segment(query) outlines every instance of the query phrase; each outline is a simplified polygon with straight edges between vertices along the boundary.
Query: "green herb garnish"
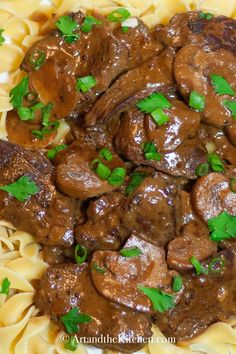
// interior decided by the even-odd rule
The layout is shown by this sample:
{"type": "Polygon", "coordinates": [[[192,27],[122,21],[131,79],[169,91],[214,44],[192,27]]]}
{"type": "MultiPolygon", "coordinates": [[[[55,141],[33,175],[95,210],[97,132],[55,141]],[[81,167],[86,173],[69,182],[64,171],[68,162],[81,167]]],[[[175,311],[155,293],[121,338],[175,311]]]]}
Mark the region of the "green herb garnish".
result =
{"type": "Polygon", "coordinates": [[[169,117],[165,114],[163,110],[159,108],[156,109],[156,110],[151,113],[151,115],[154,121],[158,126],[162,126],[163,125],[169,121],[169,117]]]}
{"type": "Polygon", "coordinates": [[[157,152],[155,145],[153,142],[145,142],[143,146],[143,150],[146,158],[147,160],[151,160],[160,161],[162,157],[162,155],[161,154],[157,152]]]}
{"type": "Polygon", "coordinates": [[[32,134],[39,139],[42,140],[46,137],[45,136],[50,134],[57,129],[60,125],[61,124],[57,121],[52,121],[54,122],[50,122],[50,125],[44,127],[43,129],[39,130],[32,130],[32,134]]]}
{"type": "Polygon", "coordinates": [[[22,202],[26,200],[31,196],[36,194],[39,192],[39,188],[36,185],[31,179],[30,177],[26,176],[22,176],[15,182],[11,184],[4,186],[0,187],[0,190],[2,190],[7,192],[13,196],[18,200],[22,202]]]}
{"type": "Polygon", "coordinates": [[[222,161],[218,155],[214,153],[209,153],[208,156],[208,163],[209,163],[211,167],[214,172],[223,172],[225,169],[224,165],[222,161]]]}
{"type": "Polygon", "coordinates": [[[199,164],[197,167],[195,172],[198,177],[202,177],[207,175],[209,173],[210,169],[210,165],[207,163],[201,163],[203,164],[199,164]]]}
{"type": "Polygon", "coordinates": [[[209,273],[208,272],[208,269],[206,267],[202,266],[202,265],[199,261],[195,256],[192,256],[189,261],[190,261],[193,266],[195,269],[196,275],[205,274],[209,273]]]}
{"type": "Polygon", "coordinates": [[[168,101],[164,95],[158,92],[157,92],[150,95],[146,98],[142,100],[140,100],[137,104],[137,106],[142,112],[147,113],[151,113],[155,111],[157,109],[171,108],[172,106],[172,104],[168,101]]]}
{"type": "Polygon", "coordinates": [[[125,27],[122,26],[121,28],[123,33],[128,33],[129,29],[129,27],[123,26],[125,27]]]}
{"type": "Polygon", "coordinates": [[[146,295],[147,295],[150,300],[152,303],[154,311],[159,311],[157,312],[163,313],[169,310],[175,306],[174,300],[175,298],[174,296],[166,293],[158,289],[154,288],[149,288],[138,285],[137,288],[146,295]]]}
{"type": "Polygon", "coordinates": [[[136,188],[140,186],[143,181],[147,176],[148,175],[144,172],[140,172],[136,171],[131,176],[131,180],[127,186],[125,190],[125,194],[126,196],[132,193],[136,188]]]}
{"type": "Polygon", "coordinates": [[[97,84],[97,82],[94,76],[90,75],[89,76],[83,77],[77,79],[77,83],[76,84],[77,90],[82,91],[84,93],[86,93],[87,92],[97,84]]]}
{"type": "Polygon", "coordinates": [[[64,344],[64,348],[73,352],[74,351],[76,351],[78,347],[78,340],[76,336],[74,335],[75,336],[71,336],[69,341],[68,342],[64,344]]]}
{"type": "Polygon", "coordinates": [[[236,95],[236,93],[232,88],[230,85],[223,77],[216,74],[212,74],[210,75],[213,86],[216,93],[222,95],[230,95],[232,96],[236,95]]]}
{"type": "Polygon", "coordinates": [[[113,156],[111,151],[108,148],[104,148],[99,151],[99,155],[104,159],[108,161],[112,161],[113,160],[113,156]]]}
{"type": "Polygon", "coordinates": [[[107,15],[107,19],[111,22],[122,22],[129,18],[131,15],[131,14],[127,9],[123,8],[119,8],[119,9],[113,11],[109,14],[107,15]]]}
{"type": "Polygon", "coordinates": [[[123,257],[130,258],[134,257],[139,256],[143,253],[142,252],[138,247],[133,247],[135,248],[124,248],[119,251],[119,252],[123,257]]]}
{"type": "Polygon", "coordinates": [[[0,46],[2,46],[5,41],[5,38],[3,36],[4,29],[0,29],[0,46]]]}
{"type": "Polygon", "coordinates": [[[63,144],[59,145],[51,149],[47,152],[47,157],[50,159],[54,159],[56,157],[57,153],[67,148],[67,145],[63,144]]]}
{"type": "Polygon", "coordinates": [[[111,172],[110,168],[105,165],[98,159],[94,159],[91,164],[92,168],[98,176],[100,178],[103,180],[107,180],[111,174],[111,172]],[[95,166],[97,167],[94,167],[95,166]]]}
{"type": "Polygon", "coordinates": [[[94,25],[101,25],[102,23],[103,22],[99,20],[92,16],[86,16],[83,23],[81,27],[81,31],[84,33],[89,33],[92,29],[94,25]]]}
{"type": "Polygon", "coordinates": [[[102,274],[105,274],[106,272],[107,271],[103,268],[99,267],[97,263],[93,263],[91,270],[92,272],[94,270],[102,274]]]}
{"type": "Polygon", "coordinates": [[[73,20],[70,16],[61,16],[55,24],[56,26],[60,31],[62,35],[66,42],[70,44],[74,42],[79,38],[79,34],[78,33],[74,33],[74,31],[78,26],[77,22],[73,20]]]}
{"type": "Polygon", "coordinates": [[[236,217],[229,214],[225,211],[220,214],[219,215],[208,220],[208,226],[211,233],[210,237],[212,241],[219,242],[230,239],[236,238],[236,217]]]}
{"type": "Polygon", "coordinates": [[[23,78],[18,85],[13,88],[10,92],[10,97],[11,97],[10,101],[12,105],[15,108],[24,106],[23,105],[23,98],[27,95],[28,91],[28,86],[29,80],[27,76],[23,78]]]}
{"type": "Polygon", "coordinates": [[[119,186],[123,184],[125,180],[126,173],[126,169],[122,167],[117,167],[112,170],[111,174],[108,179],[108,183],[114,186],[119,186]]]}
{"type": "Polygon", "coordinates": [[[174,276],[173,280],[172,289],[174,292],[178,292],[182,289],[183,283],[182,277],[179,275],[175,275],[177,276],[174,276]]]}
{"type": "Polygon", "coordinates": [[[45,62],[46,56],[45,52],[38,50],[36,50],[31,54],[29,59],[30,63],[35,70],[39,70],[45,62]]]}
{"type": "Polygon", "coordinates": [[[10,285],[11,284],[9,280],[7,279],[9,278],[4,278],[2,282],[2,284],[0,288],[0,294],[4,294],[8,296],[9,295],[10,285]]]}
{"type": "Polygon", "coordinates": [[[236,100],[234,101],[224,100],[223,103],[225,107],[231,111],[232,115],[233,118],[236,119],[236,100]]]}
{"type": "Polygon", "coordinates": [[[79,244],[77,244],[75,248],[75,259],[77,264],[81,264],[85,262],[86,259],[88,254],[87,249],[83,246],[79,244]]]}
{"type": "Polygon", "coordinates": [[[211,20],[214,16],[214,15],[208,12],[206,13],[201,11],[199,15],[199,18],[202,19],[211,20]]]}
{"type": "Polygon", "coordinates": [[[192,91],[190,95],[189,102],[189,106],[200,112],[204,111],[205,107],[205,96],[200,94],[195,91],[192,91]]]}
{"type": "Polygon", "coordinates": [[[79,329],[79,324],[88,323],[92,321],[92,319],[89,315],[81,313],[80,313],[78,308],[73,308],[65,315],[60,317],[60,321],[63,323],[66,328],[66,329],[69,334],[73,334],[77,332],[79,329]]]}
{"type": "Polygon", "coordinates": [[[24,107],[18,107],[17,110],[17,112],[19,116],[19,118],[23,121],[33,120],[35,117],[34,112],[30,109],[32,108],[24,107]]]}

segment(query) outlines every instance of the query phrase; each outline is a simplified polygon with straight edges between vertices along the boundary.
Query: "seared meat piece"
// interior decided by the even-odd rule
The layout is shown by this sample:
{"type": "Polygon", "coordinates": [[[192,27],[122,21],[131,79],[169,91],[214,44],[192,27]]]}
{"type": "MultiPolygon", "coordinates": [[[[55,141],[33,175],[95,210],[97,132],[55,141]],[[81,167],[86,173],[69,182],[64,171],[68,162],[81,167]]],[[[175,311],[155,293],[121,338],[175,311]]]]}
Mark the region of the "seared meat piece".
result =
{"type": "Polygon", "coordinates": [[[231,143],[232,144],[235,146],[236,146],[236,124],[235,119],[230,125],[225,127],[225,133],[227,137],[231,143]]]}
{"type": "Polygon", "coordinates": [[[101,250],[117,250],[126,237],[127,238],[130,232],[120,224],[122,216],[120,210],[120,204],[124,197],[122,193],[114,191],[114,192],[109,193],[102,196],[98,199],[91,202],[87,210],[87,219],[84,223],[76,225],[75,231],[76,241],[80,244],[86,247],[88,251],[101,250]]]}
{"type": "Polygon", "coordinates": [[[91,322],[79,324],[79,328],[77,334],[78,338],[82,337],[91,338],[99,338],[109,336],[114,342],[109,344],[97,342],[96,346],[117,351],[128,352],[134,352],[142,348],[145,345],[137,341],[138,336],[142,340],[149,338],[152,334],[151,329],[151,321],[145,314],[139,313],[122,306],[113,303],[105,299],[95,288],[91,280],[88,265],[84,264],[80,266],[71,264],[69,265],[62,264],[48,268],[40,282],[38,290],[35,297],[36,306],[46,314],[51,316],[52,320],[58,320],[61,315],[65,315],[73,308],[78,308],[80,312],[91,316],[91,322]]]}
{"type": "Polygon", "coordinates": [[[214,17],[210,20],[206,19],[200,19],[200,12],[190,12],[186,13],[182,13],[178,14],[172,18],[168,25],[164,27],[158,26],[156,30],[156,38],[168,46],[179,48],[189,44],[195,44],[203,46],[212,51],[222,48],[229,50],[235,53],[236,49],[235,47],[236,35],[236,21],[231,18],[223,16],[214,17]]]}
{"type": "MultiPolygon", "coordinates": [[[[144,60],[148,59],[158,53],[163,46],[153,39],[147,28],[141,21],[135,31],[137,37],[132,37],[130,46],[121,36],[116,37],[110,24],[103,16],[95,14],[96,18],[102,21],[101,25],[93,26],[92,30],[87,34],[80,32],[80,38],[72,44],[68,44],[62,37],[58,30],[51,33],[45,38],[34,44],[27,54],[22,66],[23,69],[29,72],[30,84],[31,90],[38,93],[43,103],[53,102],[55,106],[54,113],[58,119],[68,116],[75,108],[80,114],[88,110],[98,95],[105,91],[113,80],[121,73],[139,64],[144,60]],[[97,83],[95,87],[85,94],[76,90],[76,78],[92,75],[96,78],[97,83]],[[31,62],[31,54],[44,52],[46,59],[40,70],[33,70],[31,62]],[[138,44],[143,41],[147,39],[147,48],[141,50],[138,58],[134,59],[138,44]],[[135,47],[135,53],[132,53],[132,61],[129,56],[135,47]]],[[[80,25],[84,22],[84,17],[81,11],[70,16],[80,25]]]]}
{"type": "Polygon", "coordinates": [[[156,91],[160,91],[166,93],[171,93],[175,92],[175,85],[172,70],[173,72],[173,61],[175,53],[170,47],[164,51],[159,55],[149,60],[120,77],[116,81],[94,105],[90,111],[85,117],[86,125],[93,125],[96,123],[102,123],[115,113],[127,111],[128,108],[136,104],[138,100],[143,98],[156,91]]]}
{"type": "MultiPolygon", "coordinates": [[[[175,337],[179,340],[186,340],[200,334],[210,325],[218,321],[224,321],[232,315],[236,315],[236,284],[234,275],[236,268],[236,258],[233,248],[228,248],[216,256],[221,257],[225,263],[224,269],[219,272],[220,266],[215,265],[208,275],[203,274],[199,276],[194,275],[189,273],[184,276],[184,285],[185,289],[180,301],[175,308],[171,309],[168,314],[158,315],[155,322],[160,329],[168,337],[175,337]]],[[[212,259],[203,265],[209,265],[212,259]]]]}
{"type": "Polygon", "coordinates": [[[148,241],[153,242],[154,244],[162,246],[175,237],[176,230],[175,213],[175,208],[177,193],[177,188],[173,179],[170,177],[161,173],[151,171],[143,169],[144,170],[135,170],[137,171],[146,173],[147,177],[143,181],[136,189],[127,196],[122,204],[121,214],[122,216],[122,224],[131,231],[135,230],[145,234],[148,241]]]}
{"type": "Polygon", "coordinates": [[[117,188],[117,187],[110,184],[106,181],[99,178],[92,168],[92,164],[93,160],[98,158],[107,166],[112,170],[117,167],[125,167],[124,162],[114,153],[112,162],[105,161],[99,157],[98,152],[94,149],[87,145],[81,145],[79,141],[75,141],[69,148],[58,154],[56,161],[56,185],[60,191],[69,196],[76,199],[85,199],[101,195],[117,188]]]}
{"type": "Polygon", "coordinates": [[[51,164],[43,155],[36,151],[32,152],[21,147],[5,141],[0,140],[0,182],[1,186],[5,186],[14,182],[22,176],[29,176],[39,189],[37,194],[29,197],[26,201],[22,202],[19,201],[8,193],[4,191],[0,191],[0,217],[10,222],[17,228],[30,233],[35,236],[37,241],[49,245],[60,245],[64,247],[71,246],[73,242],[74,204],[70,199],[57,192],[52,180],[53,174],[53,168],[51,164]]]}
{"type": "Polygon", "coordinates": [[[230,214],[236,216],[236,194],[231,191],[230,186],[230,180],[228,176],[224,174],[216,173],[212,173],[199,179],[194,186],[192,195],[194,208],[199,216],[206,224],[209,218],[215,217],[224,211],[226,211],[230,214]]]}
{"type": "Polygon", "coordinates": [[[43,257],[44,261],[50,265],[65,263],[69,263],[73,261],[74,257],[74,250],[71,246],[71,248],[64,248],[56,246],[50,246],[44,245],[43,248],[43,257]]]}
{"type": "Polygon", "coordinates": [[[210,240],[208,228],[200,221],[192,221],[187,224],[183,226],[180,236],[170,242],[168,246],[167,261],[168,265],[172,268],[178,270],[187,270],[193,267],[189,260],[193,256],[197,258],[200,261],[204,260],[208,258],[217,251],[217,247],[215,243],[210,240]]]}
{"type": "Polygon", "coordinates": [[[218,127],[223,127],[232,123],[233,119],[231,111],[226,108],[223,104],[224,100],[232,100],[232,97],[228,95],[220,95],[215,92],[214,87],[211,81],[211,74],[216,74],[225,78],[232,88],[236,91],[236,83],[235,79],[236,65],[236,57],[231,52],[224,49],[218,50],[214,52],[208,51],[196,45],[191,45],[183,47],[177,54],[174,65],[175,76],[180,92],[188,102],[191,91],[195,91],[205,96],[205,109],[201,114],[203,122],[218,127]]]}
{"type": "Polygon", "coordinates": [[[98,251],[93,254],[91,265],[96,264],[100,268],[104,270],[104,274],[95,270],[92,271],[92,279],[98,291],[104,296],[110,300],[142,312],[154,313],[153,307],[148,297],[138,289],[138,284],[150,288],[168,289],[170,292],[171,278],[171,274],[167,269],[167,265],[165,259],[165,253],[163,249],[141,239],[142,235],[134,232],[125,244],[123,249],[130,249],[137,248],[141,251],[140,255],[133,257],[123,257],[119,252],[103,251],[98,251]]]}

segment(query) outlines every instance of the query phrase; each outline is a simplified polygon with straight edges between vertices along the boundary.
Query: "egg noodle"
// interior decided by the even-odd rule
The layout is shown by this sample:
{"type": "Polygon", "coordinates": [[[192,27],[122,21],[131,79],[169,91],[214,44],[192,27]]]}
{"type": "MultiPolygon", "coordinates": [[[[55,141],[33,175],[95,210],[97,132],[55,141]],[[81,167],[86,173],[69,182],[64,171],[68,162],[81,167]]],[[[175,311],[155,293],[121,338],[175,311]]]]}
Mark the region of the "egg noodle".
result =
{"type": "MultiPolygon", "coordinates": [[[[140,18],[151,27],[157,24],[166,24],[174,14],[191,10],[201,10],[213,13],[217,15],[224,15],[236,18],[236,0],[98,0],[56,0],[52,1],[28,0],[18,0],[4,1],[0,0],[0,29],[4,29],[5,42],[0,47],[0,139],[7,139],[5,123],[7,114],[12,108],[9,99],[9,92],[21,79],[23,75],[19,68],[22,60],[28,48],[36,41],[41,38],[41,33],[53,13],[58,17],[68,12],[80,10],[85,11],[96,10],[104,15],[119,7],[126,7],[135,16],[140,18]]],[[[0,285],[5,277],[11,282],[9,297],[0,293],[0,354],[45,354],[72,353],[65,349],[61,339],[64,333],[46,316],[42,316],[34,305],[33,299],[35,290],[34,285],[49,265],[43,261],[41,246],[36,243],[33,236],[21,231],[17,230],[6,222],[0,220],[0,285]]],[[[165,337],[157,328],[153,326],[153,334],[156,339],[164,338],[161,340],[154,340],[144,348],[145,353],[156,354],[187,354],[196,353],[219,354],[236,354],[236,320],[232,319],[227,323],[216,323],[209,327],[204,333],[190,341],[176,345],[169,343],[165,343],[165,337]]],[[[74,354],[90,353],[90,348],[80,344],[74,354]]],[[[62,122],[58,140],[68,131],[68,126],[62,122]]],[[[112,352],[104,351],[108,354],[112,352]]]]}

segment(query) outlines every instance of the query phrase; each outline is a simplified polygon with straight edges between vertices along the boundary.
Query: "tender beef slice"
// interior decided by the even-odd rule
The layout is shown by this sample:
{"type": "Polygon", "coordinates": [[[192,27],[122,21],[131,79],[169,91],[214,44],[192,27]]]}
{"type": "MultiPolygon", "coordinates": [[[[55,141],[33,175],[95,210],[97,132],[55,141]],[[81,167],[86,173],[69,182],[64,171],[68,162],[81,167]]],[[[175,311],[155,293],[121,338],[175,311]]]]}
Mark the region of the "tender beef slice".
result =
{"type": "Polygon", "coordinates": [[[119,77],[116,81],[94,105],[90,111],[85,117],[86,125],[93,125],[96,123],[105,121],[115,113],[127,111],[128,108],[134,106],[138,100],[144,98],[153,92],[160,91],[167,93],[175,92],[175,85],[172,72],[173,67],[172,66],[175,53],[170,47],[164,51],[159,55],[147,61],[125,74],[119,77]]]}
{"type": "Polygon", "coordinates": [[[189,12],[187,13],[180,13],[173,17],[168,25],[164,27],[158,26],[156,30],[156,38],[166,45],[169,46],[179,48],[189,44],[195,44],[203,46],[210,50],[216,50],[220,48],[225,48],[235,53],[236,27],[236,21],[231,18],[223,16],[214,17],[210,20],[199,18],[200,12],[189,12]]]}
{"type": "Polygon", "coordinates": [[[226,211],[230,214],[236,216],[236,194],[231,191],[230,186],[230,178],[226,175],[218,173],[211,173],[206,176],[199,179],[196,183],[193,189],[192,196],[193,204],[197,214],[205,223],[211,218],[215,217],[224,211],[226,211]]]}
{"type": "Polygon", "coordinates": [[[125,238],[127,238],[130,232],[126,228],[121,225],[121,220],[122,216],[120,212],[120,204],[124,197],[122,193],[115,191],[104,195],[94,201],[91,201],[87,210],[87,219],[82,224],[78,224],[75,229],[75,235],[78,243],[86,247],[89,251],[102,250],[115,250],[119,248],[123,242],[125,238]]]}
{"type": "MultiPolygon", "coordinates": [[[[155,322],[160,329],[168,337],[175,337],[180,341],[189,339],[198,335],[206,329],[210,325],[218,321],[223,321],[236,314],[236,283],[233,274],[235,274],[235,252],[232,248],[228,248],[216,256],[223,259],[225,263],[223,270],[219,272],[211,272],[207,275],[196,276],[189,273],[184,276],[184,285],[185,289],[180,301],[175,308],[171,309],[168,314],[158,315],[155,322]]],[[[212,259],[209,259],[204,265],[209,265],[212,259]]],[[[215,270],[220,270],[217,266],[215,270]]]]}
{"type": "Polygon", "coordinates": [[[57,246],[50,246],[44,245],[43,248],[43,257],[44,261],[50,265],[66,263],[69,263],[73,261],[74,257],[74,250],[71,246],[71,248],[64,248],[57,246]]]}
{"type": "Polygon", "coordinates": [[[165,259],[165,253],[163,249],[150,243],[141,239],[139,234],[133,233],[124,246],[124,249],[138,248],[142,253],[141,255],[129,258],[122,256],[119,252],[103,251],[98,251],[93,254],[91,264],[92,268],[94,263],[104,270],[104,273],[92,270],[92,278],[95,286],[101,294],[110,300],[139,311],[153,313],[154,311],[149,298],[138,289],[138,285],[140,285],[151,288],[168,289],[170,292],[171,278],[171,274],[167,269],[167,265],[165,259]]]}
{"type": "Polygon", "coordinates": [[[80,145],[80,141],[75,141],[70,147],[59,154],[56,160],[56,185],[61,192],[75,199],[85,199],[101,195],[117,188],[118,187],[113,186],[106,181],[99,178],[93,170],[91,164],[93,160],[99,157],[100,160],[112,170],[117,167],[125,167],[124,163],[117,155],[113,154],[113,160],[110,162],[101,160],[96,150],[87,145],[80,145]]]}
{"type": "Polygon", "coordinates": [[[4,191],[0,191],[0,217],[10,222],[17,228],[30,233],[35,236],[37,241],[49,245],[59,245],[67,247],[73,244],[74,203],[70,199],[57,192],[52,182],[53,168],[49,161],[45,159],[43,155],[36,151],[32,152],[18,146],[5,141],[0,140],[0,183],[2,186],[10,184],[16,181],[22,176],[29,176],[39,189],[37,194],[29,197],[26,201],[22,202],[19,201],[8,193],[4,191]]]}
{"type": "Polygon", "coordinates": [[[39,287],[35,297],[36,306],[45,313],[51,316],[52,320],[59,320],[60,315],[65,315],[71,309],[77,307],[82,312],[92,317],[91,322],[80,324],[77,334],[78,338],[82,337],[91,338],[104,336],[108,336],[114,339],[114,343],[107,344],[101,343],[96,343],[96,346],[117,351],[128,352],[134,352],[142,348],[144,344],[134,342],[139,337],[144,340],[152,335],[150,319],[144,314],[139,313],[109,301],[98,293],[91,280],[88,265],[84,264],[80,266],[72,264],[66,265],[60,265],[49,267],[40,281],[39,287]]]}
{"type": "Polygon", "coordinates": [[[227,95],[220,95],[215,92],[212,84],[210,74],[216,74],[222,76],[228,81],[234,90],[236,90],[235,74],[236,70],[236,57],[229,51],[222,49],[212,52],[195,45],[184,46],[177,54],[174,65],[175,76],[180,92],[188,102],[191,91],[195,91],[205,96],[205,109],[202,113],[202,119],[205,123],[219,127],[223,127],[231,124],[233,120],[231,112],[224,106],[223,102],[225,99],[232,100],[233,98],[227,95]]]}
{"type": "Polygon", "coordinates": [[[236,148],[236,123],[235,121],[230,124],[230,125],[225,127],[225,133],[227,137],[231,144],[233,144],[236,148]]]}
{"type": "Polygon", "coordinates": [[[184,270],[191,269],[192,265],[190,262],[190,258],[193,256],[197,258],[200,261],[204,260],[208,258],[217,251],[217,247],[215,243],[209,239],[209,232],[207,227],[200,221],[193,221],[182,227],[180,236],[170,242],[168,246],[167,261],[168,265],[173,269],[180,270],[184,270]]]}
{"type": "Polygon", "coordinates": [[[149,174],[149,172],[145,172],[147,176],[140,185],[128,196],[123,200],[121,213],[122,217],[122,224],[131,231],[134,230],[146,234],[147,239],[156,244],[162,246],[175,237],[176,228],[175,215],[175,206],[177,194],[177,188],[173,179],[170,177],[161,173],[155,172],[149,174]]]}

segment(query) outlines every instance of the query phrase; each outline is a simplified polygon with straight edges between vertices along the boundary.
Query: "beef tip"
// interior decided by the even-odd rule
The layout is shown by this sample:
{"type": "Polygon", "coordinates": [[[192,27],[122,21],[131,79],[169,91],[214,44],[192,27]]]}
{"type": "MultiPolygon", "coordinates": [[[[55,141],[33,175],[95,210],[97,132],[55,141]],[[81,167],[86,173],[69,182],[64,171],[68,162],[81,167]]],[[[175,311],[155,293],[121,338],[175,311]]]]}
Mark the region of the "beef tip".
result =
{"type": "Polygon", "coordinates": [[[93,125],[99,122],[101,123],[117,112],[123,112],[136,103],[140,99],[144,98],[155,91],[162,91],[165,93],[175,92],[175,85],[172,72],[174,67],[172,66],[175,53],[170,47],[164,51],[159,55],[147,61],[120,77],[93,106],[89,113],[85,117],[86,125],[93,125]]]}
{"type": "Polygon", "coordinates": [[[8,193],[4,191],[0,191],[0,217],[10,222],[17,228],[30,233],[35,236],[37,241],[49,245],[60,245],[64,247],[69,247],[73,244],[74,203],[68,198],[57,192],[53,184],[53,168],[49,161],[41,154],[37,151],[32,152],[14,144],[0,140],[0,184],[3,186],[13,183],[21,177],[26,176],[30,177],[40,190],[37,194],[29,197],[26,201],[22,202],[19,201],[8,193]]]}
{"type": "Polygon", "coordinates": [[[227,137],[231,144],[233,144],[236,148],[236,123],[235,121],[230,124],[230,125],[225,127],[225,133],[227,137]]]}
{"type": "Polygon", "coordinates": [[[210,52],[196,45],[191,45],[183,47],[177,54],[174,65],[175,76],[180,92],[188,102],[191,91],[195,91],[205,96],[205,110],[201,113],[202,119],[205,123],[218,127],[223,127],[233,123],[233,118],[231,113],[228,109],[224,107],[223,101],[227,99],[231,101],[232,97],[225,95],[220,95],[215,92],[212,84],[210,74],[216,74],[225,78],[235,91],[236,89],[235,75],[236,69],[236,57],[230,52],[224,49],[218,50],[214,52],[210,52]]]}
{"type": "MultiPolygon", "coordinates": [[[[167,337],[175,337],[180,341],[187,340],[198,335],[206,329],[210,325],[218,321],[224,321],[231,316],[236,314],[236,285],[235,278],[231,275],[235,273],[236,260],[235,252],[230,248],[221,252],[217,257],[221,257],[225,264],[221,271],[209,271],[209,273],[198,276],[188,273],[183,276],[183,281],[185,289],[180,301],[175,308],[171,309],[168,314],[156,316],[155,323],[167,337]]],[[[207,262],[202,264],[207,267],[213,259],[209,259],[207,262]]]]}
{"type": "Polygon", "coordinates": [[[230,178],[226,175],[218,173],[211,173],[206,176],[200,178],[196,183],[193,189],[193,195],[192,193],[193,203],[194,207],[199,217],[206,223],[209,219],[217,216],[224,211],[226,211],[230,214],[236,216],[236,194],[231,191],[230,186],[230,178]]]}
{"type": "Polygon", "coordinates": [[[43,248],[43,257],[44,261],[50,265],[66,263],[69,263],[73,261],[74,257],[74,252],[73,248],[64,248],[57,246],[50,246],[44,245],[43,248]]]}
{"type": "Polygon", "coordinates": [[[134,230],[148,235],[146,239],[156,244],[162,246],[175,237],[176,228],[175,215],[175,206],[177,194],[177,188],[173,179],[173,178],[158,172],[149,171],[144,169],[138,170],[137,171],[146,173],[146,177],[139,186],[130,193],[123,201],[121,210],[122,216],[122,224],[131,231],[134,230]]]}
{"type": "Polygon", "coordinates": [[[81,199],[85,199],[101,195],[117,188],[116,186],[113,186],[106,181],[99,178],[93,170],[91,164],[93,160],[98,158],[112,170],[117,167],[125,167],[124,163],[117,155],[113,154],[113,160],[110,162],[106,161],[99,157],[98,152],[94,149],[87,145],[80,145],[80,141],[75,141],[70,147],[59,154],[56,160],[56,184],[59,190],[72,198],[81,199]]]}
{"type": "Polygon", "coordinates": [[[165,259],[165,253],[163,249],[148,242],[140,238],[141,234],[133,233],[122,249],[130,249],[137,248],[141,251],[140,255],[133,257],[124,257],[119,252],[103,251],[98,251],[93,254],[91,265],[95,264],[105,272],[98,272],[95,268],[92,272],[92,278],[95,286],[101,294],[110,300],[139,311],[153,313],[154,311],[149,298],[138,289],[138,284],[150,288],[168,289],[170,292],[171,278],[171,274],[167,269],[167,265],[165,259]]]}
{"type": "Polygon", "coordinates": [[[164,27],[157,27],[156,34],[156,38],[166,45],[177,48],[183,47],[189,44],[195,44],[203,46],[210,50],[216,50],[220,48],[225,48],[235,53],[236,27],[236,21],[231,18],[223,16],[214,17],[209,20],[199,18],[200,12],[189,12],[187,13],[180,13],[173,17],[168,25],[164,27]]]}
{"type": "Polygon", "coordinates": [[[152,334],[151,329],[151,321],[146,315],[112,303],[98,293],[91,280],[88,264],[84,264],[80,266],[72,264],[67,265],[62,264],[55,266],[49,267],[40,281],[39,287],[35,297],[36,306],[46,314],[51,316],[52,320],[59,320],[59,316],[67,314],[72,308],[78,308],[81,313],[85,313],[91,317],[91,322],[80,324],[77,334],[78,338],[86,337],[87,338],[99,338],[103,335],[104,337],[109,336],[109,338],[114,339],[113,343],[107,344],[98,342],[96,345],[102,348],[125,352],[134,352],[140,349],[145,345],[135,340],[140,336],[140,340],[149,338],[152,334]]]}
{"type": "Polygon", "coordinates": [[[115,191],[104,195],[94,201],[91,201],[87,210],[87,220],[81,224],[78,224],[75,229],[75,234],[77,242],[85,247],[88,251],[103,250],[115,250],[119,248],[125,239],[129,236],[129,231],[121,225],[121,221],[120,204],[124,197],[122,193],[115,191]]]}
{"type": "Polygon", "coordinates": [[[201,222],[192,221],[186,225],[182,228],[180,237],[178,237],[170,242],[168,246],[167,261],[168,265],[173,269],[180,270],[187,270],[192,268],[192,265],[189,260],[192,256],[196,257],[200,261],[207,259],[217,251],[217,247],[215,243],[209,239],[209,232],[207,227],[201,222]]]}

